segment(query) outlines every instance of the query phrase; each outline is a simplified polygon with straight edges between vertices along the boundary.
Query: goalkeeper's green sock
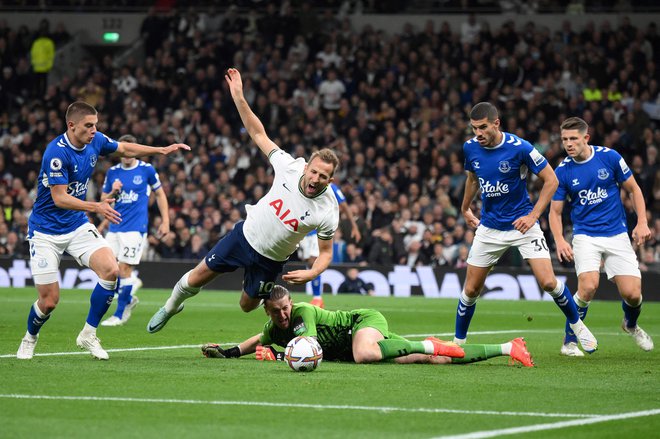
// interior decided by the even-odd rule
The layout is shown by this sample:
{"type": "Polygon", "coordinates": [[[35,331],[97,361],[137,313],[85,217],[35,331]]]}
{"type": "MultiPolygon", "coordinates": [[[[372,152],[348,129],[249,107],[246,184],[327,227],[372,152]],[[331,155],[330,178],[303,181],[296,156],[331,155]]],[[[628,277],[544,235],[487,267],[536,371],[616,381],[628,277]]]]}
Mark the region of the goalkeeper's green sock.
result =
{"type": "Polygon", "coordinates": [[[485,360],[490,358],[509,355],[511,348],[511,343],[506,343],[502,344],[467,344],[461,345],[465,353],[464,358],[451,358],[452,362],[458,364],[471,363],[485,360]]]}
{"type": "Polygon", "coordinates": [[[433,344],[429,340],[419,341],[410,341],[400,337],[396,339],[384,339],[377,342],[379,346],[384,360],[408,355],[414,353],[433,354],[434,350],[433,344]]]}

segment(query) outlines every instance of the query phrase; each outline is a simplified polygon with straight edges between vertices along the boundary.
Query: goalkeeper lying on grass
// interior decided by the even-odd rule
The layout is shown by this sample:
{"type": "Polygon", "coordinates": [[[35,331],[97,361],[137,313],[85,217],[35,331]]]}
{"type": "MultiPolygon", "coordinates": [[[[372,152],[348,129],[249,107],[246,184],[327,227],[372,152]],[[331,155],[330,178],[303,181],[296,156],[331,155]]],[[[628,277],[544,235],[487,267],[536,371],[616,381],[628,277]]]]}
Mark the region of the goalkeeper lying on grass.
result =
{"type": "Polygon", "coordinates": [[[277,284],[273,289],[269,298],[264,301],[264,308],[270,319],[266,324],[262,333],[254,336],[234,347],[223,349],[217,344],[206,344],[201,347],[204,356],[216,358],[230,358],[255,353],[258,360],[282,360],[284,355],[274,349],[271,345],[286,346],[289,341],[297,336],[311,336],[317,339],[323,350],[324,360],[350,361],[357,363],[367,363],[393,359],[398,363],[426,363],[439,364],[476,362],[499,356],[509,356],[513,363],[518,363],[531,368],[534,364],[523,338],[518,338],[503,344],[466,344],[461,346],[429,336],[425,341],[410,341],[389,331],[387,321],[381,313],[372,309],[362,309],[350,311],[329,311],[304,303],[294,304],[287,289],[277,284]]]}

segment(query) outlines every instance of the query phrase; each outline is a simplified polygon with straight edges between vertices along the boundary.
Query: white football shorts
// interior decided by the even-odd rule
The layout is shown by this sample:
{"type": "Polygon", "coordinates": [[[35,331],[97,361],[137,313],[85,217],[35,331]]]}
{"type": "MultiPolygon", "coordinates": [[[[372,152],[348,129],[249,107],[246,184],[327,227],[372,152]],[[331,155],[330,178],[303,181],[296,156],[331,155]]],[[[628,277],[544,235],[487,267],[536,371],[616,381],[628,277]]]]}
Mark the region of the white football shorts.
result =
{"type": "Polygon", "coordinates": [[[57,276],[62,255],[65,251],[75,259],[79,265],[89,267],[89,259],[95,251],[103,247],[109,247],[108,243],[92,223],[86,223],[70,233],[59,235],[50,235],[35,231],[29,240],[30,246],[30,267],[35,284],[43,285],[58,281],[57,276]]]}
{"type": "Polygon", "coordinates": [[[604,268],[608,278],[611,280],[614,276],[621,275],[628,275],[641,278],[641,274],[637,257],[634,251],[628,234],[626,232],[610,237],[594,237],[582,234],[575,235],[572,241],[575,263],[576,272],[579,277],[580,273],[595,271],[599,273],[602,259],[604,262],[604,268]]]}
{"type": "Polygon", "coordinates": [[[496,264],[505,251],[511,247],[517,247],[524,259],[550,259],[550,255],[546,241],[542,231],[538,223],[537,223],[524,234],[516,230],[503,231],[486,227],[482,225],[477,227],[473,244],[470,250],[467,263],[477,267],[490,267],[496,264]]]}
{"type": "Polygon", "coordinates": [[[320,252],[318,244],[318,238],[316,234],[312,235],[306,235],[303,239],[299,244],[298,251],[298,256],[302,261],[306,261],[310,258],[319,256],[320,252]]]}
{"type": "Polygon", "coordinates": [[[138,265],[143,255],[143,251],[147,246],[147,234],[134,231],[130,232],[107,232],[106,239],[113,252],[116,256],[118,261],[130,265],[138,265]]]}

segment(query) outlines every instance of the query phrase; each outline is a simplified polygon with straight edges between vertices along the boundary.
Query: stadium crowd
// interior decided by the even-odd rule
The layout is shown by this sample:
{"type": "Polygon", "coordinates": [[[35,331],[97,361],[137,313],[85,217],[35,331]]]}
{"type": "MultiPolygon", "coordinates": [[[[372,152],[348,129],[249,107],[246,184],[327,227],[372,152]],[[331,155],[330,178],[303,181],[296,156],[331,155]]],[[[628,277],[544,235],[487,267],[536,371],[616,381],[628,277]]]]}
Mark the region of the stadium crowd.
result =
{"type": "MultiPolygon", "coordinates": [[[[276,144],[296,156],[308,157],[314,149],[333,147],[343,162],[335,178],[348,199],[364,239],[352,241],[349,220],[342,217],[335,241],[335,263],[424,265],[464,267],[474,233],[465,227],[459,209],[465,182],[461,144],[472,135],[467,115],[474,102],[489,101],[500,107],[503,129],[527,139],[555,166],[565,157],[559,137],[559,123],[568,116],[580,116],[592,126],[591,144],[615,147],[628,162],[646,198],[650,225],[655,237],[639,253],[642,269],[657,268],[660,260],[660,170],[657,157],[660,144],[660,91],[659,86],[660,36],[654,23],[642,30],[623,17],[617,22],[592,23],[575,30],[568,19],[556,33],[531,22],[518,28],[512,20],[495,29],[477,15],[462,23],[428,21],[421,30],[407,24],[388,33],[368,26],[355,30],[349,17],[329,8],[317,12],[306,2],[299,7],[269,2],[262,13],[240,11],[231,6],[224,12],[171,9],[167,14],[150,11],[142,26],[145,58],[130,58],[116,68],[110,55],[85,57],[75,74],[40,90],[29,55],[36,35],[48,34],[57,48],[70,39],[65,26],[41,22],[40,29],[14,28],[0,19],[0,204],[0,255],[27,257],[27,221],[36,191],[43,149],[50,139],[65,130],[62,114],[71,101],[84,100],[99,109],[99,131],[116,138],[128,133],[148,145],[189,144],[193,151],[179,157],[152,159],[169,199],[173,232],[161,241],[150,235],[149,258],[201,259],[211,245],[245,216],[245,205],[257,201],[272,182],[272,169],[245,133],[222,76],[232,66],[242,71],[247,99],[276,144]]],[[[90,183],[89,197],[99,200],[106,169],[113,163],[105,160],[90,183]]],[[[630,201],[625,201],[630,225],[636,222],[630,201]]],[[[157,208],[153,206],[151,230],[158,228],[157,208]]],[[[508,255],[510,265],[522,264],[518,254],[508,255]]],[[[532,179],[530,192],[534,198],[537,189],[532,179]]],[[[546,217],[540,223],[548,232],[546,217]]]]}

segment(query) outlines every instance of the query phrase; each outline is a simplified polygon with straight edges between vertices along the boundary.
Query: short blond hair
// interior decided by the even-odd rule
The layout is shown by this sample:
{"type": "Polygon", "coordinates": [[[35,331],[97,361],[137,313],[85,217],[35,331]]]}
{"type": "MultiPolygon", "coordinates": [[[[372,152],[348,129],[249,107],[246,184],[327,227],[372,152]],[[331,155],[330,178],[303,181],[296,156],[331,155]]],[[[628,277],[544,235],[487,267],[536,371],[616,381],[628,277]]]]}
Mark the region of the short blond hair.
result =
{"type": "Polygon", "coordinates": [[[308,163],[311,163],[317,156],[321,160],[326,163],[333,164],[333,169],[331,175],[332,177],[339,165],[339,159],[334,151],[328,148],[323,148],[314,152],[310,157],[308,163]]]}

